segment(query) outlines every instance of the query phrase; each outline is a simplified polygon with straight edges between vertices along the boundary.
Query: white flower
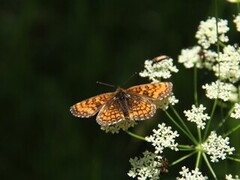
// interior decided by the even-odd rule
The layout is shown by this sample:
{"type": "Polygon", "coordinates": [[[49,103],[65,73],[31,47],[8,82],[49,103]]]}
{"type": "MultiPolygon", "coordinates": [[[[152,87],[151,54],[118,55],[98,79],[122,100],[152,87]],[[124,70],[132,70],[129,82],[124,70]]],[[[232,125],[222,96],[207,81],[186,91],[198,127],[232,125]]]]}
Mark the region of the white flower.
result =
{"type": "Polygon", "coordinates": [[[142,77],[148,77],[151,81],[156,82],[158,82],[162,79],[160,78],[166,79],[171,77],[171,73],[174,72],[178,72],[178,69],[173,64],[173,59],[169,58],[170,59],[165,59],[161,61],[157,62],[155,62],[151,60],[146,60],[145,63],[144,67],[145,67],[144,71],[143,71],[138,74],[142,77]]]}
{"type": "Polygon", "coordinates": [[[203,111],[207,108],[205,107],[201,104],[200,103],[199,107],[197,107],[194,105],[192,105],[192,109],[191,110],[187,110],[187,112],[185,109],[184,113],[187,118],[187,120],[191,122],[195,122],[196,123],[198,128],[204,129],[206,124],[204,121],[211,118],[208,115],[203,113],[203,111]]]}
{"type": "Polygon", "coordinates": [[[240,49],[230,45],[229,45],[225,47],[224,46],[223,53],[219,53],[219,58],[217,58],[217,62],[219,63],[213,66],[213,71],[214,71],[216,76],[221,80],[229,80],[229,81],[234,83],[240,79],[240,65],[239,67],[240,59],[240,49]]]}
{"type": "Polygon", "coordinates": [[[218,98],[224,100],[222,101],[236,100],[236,95],[237,89],[233,84],[229,83],[225,83],[218,80],[215,82],[210,83],[212,84],[206,84],[201,87],[204,89],[206,89],[206,96],[211,99],[216,99],[218,98]]]}
{"type": "Polygon", "coordinates": [[[137,177],[138,180],[145,180],[149,178],[153,180],[155,179],[159,179],[159,177],[161,169],[162,161],[161,163],[162,157],[155,154],[151,152],[147,151],[145,151],[144,153],[143,151],[143,156],[142,158],[138,158],[136,157],[132,159],[132,157],[129,161],[132,167],[130,171],[128,172],[128,176],[132,177],[133,178],[137,177]]]}
{"type": "Polygon", "coordinates": [[[233,3],[239,3],[240,1],[240,0],[227,0],[228,2],[233,3]]]}
{"type": "Polygon", "coordinates": [[[155,102],[155,104],[156,104],[158,108],[165,110],[167,110],[169,106],[169,104],[173,106],[174,105],[178,103],[179,102],[178,98],[177,100],[173,93],[172,94],[165,98],[155,102]]]}
{"type": "Polygon", "coordinates": [[[227,175],[225,177],[226,180],[240,180],[239,176],[237,174],[234,178],[231,174],[227,175]]]}
{"type": "Polygon", "coordinates": [[[221,135],[217,136],[216,132],[212,131],[207,140],[202,145],[203,149],[205,150],[208,155],[210,155],[211,162],[218,162],[220,158],[221,159],[223,160],[226,159],[226,156],[229,155],[233,154],[233,152],[235,149],[234,147],[230,147],[229,144],[229,137],[223,138],[221,135]]]}
{"type": "Polygon", "coordinates": [[[209,70],[211,70],[216,61],[216,60],[218,56],[219,55],[215,52],[210,50],[203,50],[202,52],[204,55],[205,59],[203,59],[203,66],[209,70]]]}
{"type": "Polygon", "coordinates": [[[235,103],[233,112],[232,112],[230,116],[233,118],[238,119],[240,118],[240,103],[235,103]]]}
{"type": "Polygon", "coordinates": [[[195,64],[197,68],[202,68],[204,67],[208,69],[212,69],[212,67],[215,61],[216,61],[217,53],[210,50],[203,49],[199,46],[194,46],[194,47],[187,49],[185,49],[181,50],[181,54],[179,55],[178,60],[179,63],[183,63],[186,68],[193,68],[195,64]]]}
{"type": "Polygon", "coordinates": [[[163,151],[163,149],[167,147],[173,150],[178,151],[177,145],[179,144],[177,143],[175,143],[175,138],[179,136],[180,135],[176,132],[178,131],[172,131],[171,128],[166,126],[165,123],[161,123],[163,124],[158,124],[158,129],[156,130],[155,128],[153,131],[154,134],[149,136],[150,137],[145,137],[146,141],[151,142],[152,144],[155,148],[155,152],[156,154],[164,152],[163,151]]]}
{"type": "Polygon", "coordinates": [[[178,60],[179,63],[183,63],[186,68],[190,68],[194,67],[195,63],[198,68],[200,68],[201,67],[200,58],[199,52],[201,51],[201,47],[199,46],[194,46],[194,47],[187,49],[185,49],[181,50],[181,55],[179,55],[178,60]]]}
{"type": "Polygon", "coordinates": [[[228,25],[227,27],[228,21],[226,20],[220,19],[219,18],[217,22],[215,17],[212,17],[205,21],[201,21],[195,36],[198,40],[198,44],[202,46],[205,49],[209,48],[211,44],[216,44],[218,40],[218,39],[222,42],[228,42],[228,38],[225,34],[229,29],[228,25]],[[217,30],[216,25],[217,23],[218,28],[217,30]],[[217,36],[218,34],[218,38],[217,36]]]}
{"type": "Polygon", "coordinates": [[[205,180],[209,178],[207,176],[203,176],[201,172],[200,172],[198,168],[194,169],[196,170],[189,171],[189,169],[184,166],[183,165],[182,169],[183,170],[178,173],[182,176],[181,177],[177,177],[177,180],[196,180],[194,179],[199,180],[205,180]]]}
{"type": "MultiPolygon", "coordinates": [[[[233,22],[237,25],[236,26],[237,31],[240,31],[240,12],[235,18],[233,22]]],[[[239,3],[240,1],[240,0],[238,1],[239,3]]]]}
{"type": "Polygon", "coordinates": [[[126,130],[131,127],[133,127],[138,123],[135,121],[131,121],[126,120],[122,121],[118,123],[112,125],[106,126],[108,125],[104,126],[106,125],[102,126],[104,125],[101,126],[101,130],[105,131],[106,133],[111,132],[112,134],[119,133],[119,132],[121,129],[125,131],[126,130]]]}

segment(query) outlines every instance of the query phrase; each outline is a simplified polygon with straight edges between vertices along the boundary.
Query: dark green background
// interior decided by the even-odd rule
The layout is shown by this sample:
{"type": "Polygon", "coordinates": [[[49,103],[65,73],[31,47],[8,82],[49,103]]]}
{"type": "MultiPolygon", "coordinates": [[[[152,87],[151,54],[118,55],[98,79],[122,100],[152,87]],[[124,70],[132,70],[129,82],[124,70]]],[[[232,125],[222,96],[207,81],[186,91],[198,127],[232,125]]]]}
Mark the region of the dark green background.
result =
{"type": "MultiPolygon", "coordinates": [[[[165,54],[175,59],[175,64],[182,48],[192,46],[197,42],[194,38],[200,20],[204,20],[209,16],[215,15],[216,2],[207,0],[187,0],[175,1],[145,0],[133,1],[125,0],[117,1],[105,0],[101,1],[75,0],[0,0],[0,88],[1,107],[0,144],[0,173],[1,179],[15,179],[19,180],[34,179],[40,180],[44,179],[69,180],[90,179],[94,180],[117,179],[129,179],[127,173],[130,168],[129,158],[140,155],[145,149],[153,150],[151,146],[134,139],[123,132],[116,135],[107,134],[100,130],[99,126],[95,121],[95,117],[87,119],[79,119],[72,116],[69,111],[69,107],[78,101],[108,91],[113,91],[112,88],[99,85],[94,82],[101,81],[116,85],[131,86],[149,81],[136,76],[124,83],[134,72],[142,70],[145,59],[152,58],[161,54],[165,54]]],[[[180,100],[179,109],[188,109],[193,102],[193,98],[188,95],[192,92],[191,79],[192,70],[188,70],[173,76],[174,91],[180,100]]],[[[152,129],[159,123],[159,115],[164,122],[168,119],[159,111],[153,120],[142,122],[132,130],[142,135],[150,134],[152,129]]],[[[223,1],[219,1],[218,7],[219,17],[232,19],[232,14],[236,12],[236,7],[223,1]]],[[[174,166],[166,177],[175,176],[180,167],[174,166]]],[[[175,152],[169,158],[174,160],[178,157],[175,152]]],[[[186,161],[179,166],[187,165],[186,161]]],[[[182,65],[176,65],[181,69],[182,65]]]]}

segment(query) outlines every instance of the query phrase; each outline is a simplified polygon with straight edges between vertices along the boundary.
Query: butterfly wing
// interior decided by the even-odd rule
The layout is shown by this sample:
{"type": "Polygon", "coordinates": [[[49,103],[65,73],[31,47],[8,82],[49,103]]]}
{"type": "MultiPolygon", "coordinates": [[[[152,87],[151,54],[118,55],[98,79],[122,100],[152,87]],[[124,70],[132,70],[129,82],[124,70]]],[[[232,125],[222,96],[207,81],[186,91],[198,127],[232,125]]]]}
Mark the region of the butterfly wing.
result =
{"type": "Polygon", "coordinates": [[[170,82],[159,82],[161,83],[157,83],[145,84],[131,87],[128,89],[126,90],[130,93],[134,93],[138,95],[146,97],[155,101],[156,100],[161,100],[165,98],[171,94],[172,90],[172,83],[170,82]]]}
{"type": "Polygon", "coordinates": [[[110,125],[115,124],[123,120],[142,120],[147,119],[151,117],[155,114],[156,110],[156,105],[150,102],[147,98],[139,96],[140,95],[131,94],[127,94],[119,98],[114,98],[107,102],[105,106],[101,109],[97,117],[97,122],[101,125],[110,125]]]}
{"type": "Polygon", "coordinates": [[[123,110],[120,104],[121,103],[118,99],[114,98],[111,99],[111,100],[104,105],[98,114],[96,119],[99,124],[104,126],[105,125],[110,125],[115,124],[123,120],[125,120],[125,116],[124,115],[123,110]]]}
{"type": "Polygon", "coordinates": [[[148,119],[154,115],[156,111],[156,105],[149,101],[147,98],[132,94],[130,94],[130,96],[128,106],[128,115],[130,120],[143,120],[148,119]]]}
{"type": "Polygon", "coordinates": [[[105,94],[98,95],[90,98],[86,100],[82,101],[78,103],[77,103],[70,108],[71,113],[75,116],[83,118],[87,118],[95,115],[106,102],[112,98],[114,94],[112,93],[103,93],[105,94]]]}

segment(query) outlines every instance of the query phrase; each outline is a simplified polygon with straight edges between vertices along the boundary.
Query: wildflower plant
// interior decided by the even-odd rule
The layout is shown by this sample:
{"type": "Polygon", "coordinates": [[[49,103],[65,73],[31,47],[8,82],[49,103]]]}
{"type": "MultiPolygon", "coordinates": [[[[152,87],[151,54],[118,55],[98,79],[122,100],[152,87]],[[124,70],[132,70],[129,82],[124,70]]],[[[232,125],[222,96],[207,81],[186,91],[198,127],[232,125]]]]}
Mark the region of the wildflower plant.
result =
{"type": "MultiPolygon", "coordinates": [[[[183,167],[179,170],[179,177],[176,179],[214,179],[223,178],[223,174],[217,174],[218,171],[214,168],[214,164],[231,161],[239,167],[240,159],[240,141],[237,143],[232,142],[230,136],[239,134],[240,126],[240,98],[239,94],[240,70],[240,47],[229,43],[230,39],[226,33],[231,30],[228,25],[228,20],[211,17],[204,21],[201,21],[195,36],[197,41],[196,45],[186,49],[181,50],[181,53],[178,58],[178,62],[183,65],[186,69],[193,69],[194,84],[193,103],[182,112],[178,112],[174,106],[177,103],[181,104],[181,100],[176,99],[174,93],[159,103],[159,108],[163,109],[167,116],[176,126],[172,127],[165,123],[158,124],[157,128],[153,130],[152,134],[145,137],[140,136],[128,131],[124,126],[123,130],[135,137],[150,143],[153,147],[152,151],[146,150],[141,157],[130,158],[131,169],[128,173],[129,177],[140,179],[158,179],[162,176],[164,176],[163,172],[167,172],[167,167],[172,168],[177,164],[183,167]],[[165,153],[166,148],[175,152],[183,151],[185,154],[178,159],[174,160],[167,165],[165,153]],[[211,80],[205,79],[204,84],[198,84],[199,69],[205,71],[214,76],[211,80]],[[194,159],[194,167],[186,167],[185,163],[190,157],[194,159]],[[180,139],[185,136],[189,140],[187,144],[181,144],[180,139]],[[200,99],[199,92],[200,87],[204,93],[204,97],[200,99]],[[237,124],[232,128],[230,123],[237,124]],[[194,124],[195,128],[189,128],[194,124]]],[[[165,58],[161,61],[145,60],[145,69],[140,74],[141,77],[147,77],[152,82],[158,82],[171,77],[172,73],[177,73],[179,70],[173,62],[173,58],[165,58]]],[[[228,171],[223,168],[221,173],[223,173],[225,179],[239,179],[239,174],[232,175],[228,171]]],[[[236,31],[240,30],[240,14],[233,17],[233,21],[236,25],[236,31]]],[[[130,124],[128,127],[136,125],[130,124]]]]}

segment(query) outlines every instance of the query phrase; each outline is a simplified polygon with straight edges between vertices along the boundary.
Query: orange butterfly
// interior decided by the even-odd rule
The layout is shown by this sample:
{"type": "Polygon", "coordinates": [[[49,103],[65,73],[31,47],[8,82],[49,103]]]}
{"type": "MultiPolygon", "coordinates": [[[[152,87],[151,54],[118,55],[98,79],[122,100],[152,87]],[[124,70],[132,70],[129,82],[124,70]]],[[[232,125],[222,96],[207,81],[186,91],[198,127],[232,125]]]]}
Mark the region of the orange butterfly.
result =
{"type": "Polygon", "coordinates": [[[96,119],[99,124],[105,126],[112,125],[124,120],[142,120],[147,119],[153,116],[156,111],[156,107],[155,103],[169,96],[172,91],[172,82],[161,82],[157,83],[145,84],[131,87],[127,89],[119,88],[114,92],[106,93],[95,96],[88,99],[75,104],[70,109],[71,113],[75,116],[83,118],[87,118],[93,116],[98,112],[99,112],[96,119]]]}

